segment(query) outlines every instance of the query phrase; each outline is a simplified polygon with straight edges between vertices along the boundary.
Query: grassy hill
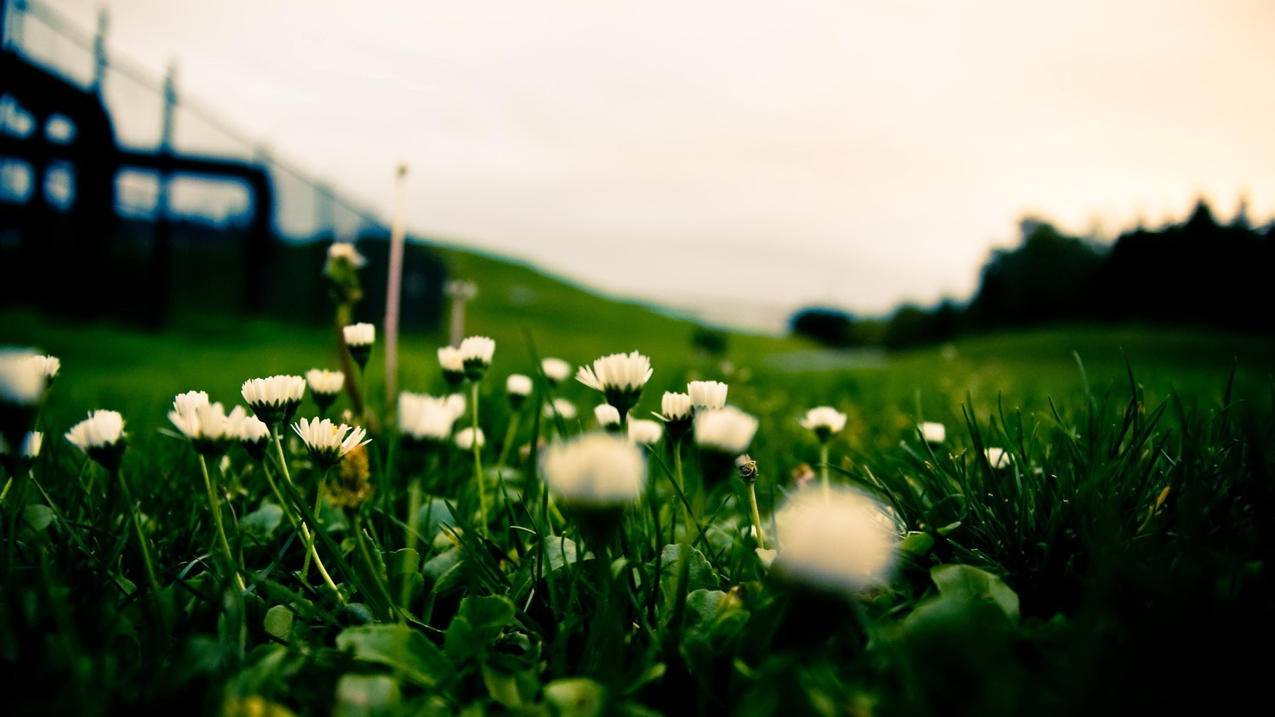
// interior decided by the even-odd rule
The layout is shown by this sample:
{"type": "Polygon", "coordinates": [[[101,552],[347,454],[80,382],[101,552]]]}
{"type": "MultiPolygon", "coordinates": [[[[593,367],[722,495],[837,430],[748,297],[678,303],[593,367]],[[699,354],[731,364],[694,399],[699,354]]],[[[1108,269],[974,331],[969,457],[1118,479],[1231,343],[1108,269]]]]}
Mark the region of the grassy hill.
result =
{"type": "MultiPolygon", "coordinates": [[[[639,350],[651,356],[656,370],[642,409],[657,409],[660,391],[681,386],[690,377],[722,378],[732,383],[732,399],[758,412],[777,405],[789,413],[820,402],[842,406],[860,417],[863,433],[893,438],[918,415],[958,422],[960,403],[968,396],[986,413],[1003,401],[1008,407],[1047,411],[1049,398],[1072,401],[1082,396],[1086,378],[1097,395],[1110,389],[1126,391],[1126,358],[1149,399],[1165,399],[1176,391],[1189,399],[1220,400],[1232,364],[1237,368],[1235,395],[1270,404],[1270,370],[1275,364],[1275,341],[1259,336],[1145,327],[1052,327],[1028,332],[970,337],[946,346],[896,353],[831,351],[791,338],[730,332],[724,362],[695,351],[690,341],[697,324],[641,303],[605,297],[541,272],[533,266],[454,248],[442,248],[451,275],[476,281],[481,292],[470,304],[466,329],[498,340],[494,376],[532,371],[532,350],[580,364],[604,353],[639,350]]],[[[337,365],[334,336],[327,330],[263,320],[239,320],[223,317],[186,317],[161,334],[105,322],[79,323],[8,308],[0,312],[0,343],[36,346],[63,358],[64,371],[47,411],[64,422],[95,406],[123,409],[135,424],[161,424],[172,394],[203,387],[219,400],[237,402],[239,384],[248,377],[337,365]]],[[[442,391],[434,353],[443,336],[411,333],[402,339],[401,386],[413,390],[442,391]]],[[[378,351],[369,367],[370,396],[382,397],[382,356],[378,351]]],[[[574,385],[566,393],[587,408],[596,398],[574,385]]]]}

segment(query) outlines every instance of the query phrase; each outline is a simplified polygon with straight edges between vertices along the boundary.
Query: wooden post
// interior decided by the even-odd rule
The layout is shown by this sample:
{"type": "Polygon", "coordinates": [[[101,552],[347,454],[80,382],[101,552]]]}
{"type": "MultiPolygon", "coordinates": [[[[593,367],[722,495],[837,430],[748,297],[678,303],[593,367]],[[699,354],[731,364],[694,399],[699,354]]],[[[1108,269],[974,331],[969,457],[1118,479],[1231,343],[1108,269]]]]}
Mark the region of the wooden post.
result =
{"type": "Polygon", "coordinates": [[[396,404],[397,386],[397,358],[402,269],[405,235],[405,190],[407,166],[402,164],[397,168],[395,207],[391,230],[389,262],[387,282],[386,309],[384,325],[385,337],[385,371],[386,409],[392,411],[396,404]]]}

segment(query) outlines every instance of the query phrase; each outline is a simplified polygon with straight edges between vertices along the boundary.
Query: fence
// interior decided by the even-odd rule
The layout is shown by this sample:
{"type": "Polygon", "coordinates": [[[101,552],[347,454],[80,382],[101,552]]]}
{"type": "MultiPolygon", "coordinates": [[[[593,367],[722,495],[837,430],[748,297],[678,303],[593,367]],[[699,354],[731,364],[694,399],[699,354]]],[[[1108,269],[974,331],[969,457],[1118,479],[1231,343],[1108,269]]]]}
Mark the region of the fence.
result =
{"type": "MultiPolygon", "coordinates": [[[[85,89],[97,89],[110,113],[120,146],[152,150],[166,145],[176,151],[255,160],[266,168],[275,186],[274,230],[281,238],[296,241],[318,238],[354,239],[362,235],[387,233],[387,227],[373,212],[296,166],[273,156],[268,149],[200,102],[181,93],[172,72],[166,77],[151,73],[125,57],[107,53],[107,25],[104,14],[95,33],[82,29],[52,8],[33,0],[11,0],[5,23],[7,48],[85,89]]],[[[174,215],[200,218],[215,224],[234,223],[245,215],[249,198],[240,188],[216,182],[176,179],[168,189],[168,209],[174,215]]],[[[122,217],[155,218],[161,207],[160,183],[153,174],[123,173],[118,180],[117,211],[122,217]]],[[[24,195],[32,179],[7,164],[0,172],[0,195],[24,195]]],[[[11,107],[0,108],[0,125],[15,122],[11,107]]]]}
{"type": "MultiPolygon", "coordinates": [[[[34,0],[0,0],[5,52],[0,57],[27,74],[27,98],[43,105],[45,94],[88,98],[88,114],[105,110],[114,157],[127,159],[107,176],[104,186],[114,188],[98,207],[110,204],[118,225],[108,238],[84,237],[101,227],[68,220],[67,209],[85,195],[75,185],[97,186],[75,172],[102,164],[62,160],[52,154],[5,157],[4,146],[77,144],[78,119],[59,129],[57,111],[31,114],[0,86],[0,217],[26,217],[9,225],[0,220],[0,252],[7,252],[0,295],[44,306],[83,281],[110,272],[114,284],[158,287],[152,296],[137,293],[125,301],[160,312],[146,320],[164,322],[171,306],[203,312],[228,305],[297,318],[317,318],[322,312],[323,287],[317,276],[325,240],[385,239],[390,231],[374,213],[299,168],[272,155],[269,150],[202,103],[181,93],[173,68],[163,75],[149,73],[127,58],[107,53],[107,21],[103,13],[94,32],[84,31],[54,9],[34,0]],[[252,182],[226,181],[225,171],[173,173],[173,158],[202,166],[236,164],[236,176],[252,175],[252,182]],[[82,266],[78,276],[64,270],[50,280],[48,267],[60,256],[75,256],[82,266]],[[255,250],[254,235],[277,249],[255,250]],[[262,280],[271,275],[288,275],[288,283],[262,280]]],[[[404,265],[403,327],[432,328],[438,324],[445,271],[436,256],[418,243],[409,246],[404,265]]],[[[369,260],[366,311],[384,306],[385,249],[383,240],[362,245],[369,260]]]]}

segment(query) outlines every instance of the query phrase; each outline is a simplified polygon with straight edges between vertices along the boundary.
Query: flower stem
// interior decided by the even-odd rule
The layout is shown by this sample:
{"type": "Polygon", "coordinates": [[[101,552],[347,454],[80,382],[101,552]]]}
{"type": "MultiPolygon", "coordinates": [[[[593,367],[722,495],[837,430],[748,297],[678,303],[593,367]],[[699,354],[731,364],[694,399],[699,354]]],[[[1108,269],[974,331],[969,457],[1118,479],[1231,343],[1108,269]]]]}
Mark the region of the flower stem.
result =
{"type": "MultiPolygon", "coordinates": [[[[308,555],[312,558],[325,582],[335,595],[340,603],[344,604],[345,600],[326,569],[321,559],[318,555],[313,536],[304,519],[300,520],[303,543],[306,548],[308,555]]],[[[282,446],[281,433],[277,428],[272,432],[278,460],[285,480],[292,490],[295,491],[295,486],[292,481],[282,446]]]]}
{"type": "Polygon", "coordinates": [[[478,438],[479,424],[478,415],[479,385],[478,381],[471,381],[471,388],[471,440],[475,478],[477,482],[480,514],[480,534],[486,537],[488,530],[488,521],[485,494],[485,489],[481,461],[481,447],[478,438]]]}
{"type": "Polygon", "coordinates": [[[825,499],[829,497],[830,488],[829,471],[829,451],[827,442],[822,442],[820,446],[820,455],[821,483],[825,499]]]}
{"type": "Polygon", "coordinates": [[[750,506],[752,523],[755,536],[758,546],[763,550],[767,548],[765,534],[762,525],[756,495],[755,479],[747,484],[747,488],[750,506]]]}
{"type": "Polygon", "coordinates": [[[413,550],[417,539],[417,522],[416,517],[419,512],[421,500],[420,477],[416,476],[410,483],[408,494],[408,509],[405,524],[404,556],[403,560],[402,581],[399,604],[404,611],[408,610],[411,593],[411,586],[408,551],[413,550]]]}
{"type": "Polygon", "coordinates": [[[498,459],[497,466],[502,468],[506,466],[512,444],[515,439],[522,415],[521,410],[514,412],[511,416],[504,440],[501,447],[501,451],[498,459]]]}
{"type": "Polygon", "coordinates": [[[202,475],[206,488],[209,505],[221,550],[226,564],[226,569],[233,572],[236,583],[240,590],[247,589],[230,546],[225,533],[221,508],[208,471],[206,460],[203,454],[197,454],[202,475]]]}

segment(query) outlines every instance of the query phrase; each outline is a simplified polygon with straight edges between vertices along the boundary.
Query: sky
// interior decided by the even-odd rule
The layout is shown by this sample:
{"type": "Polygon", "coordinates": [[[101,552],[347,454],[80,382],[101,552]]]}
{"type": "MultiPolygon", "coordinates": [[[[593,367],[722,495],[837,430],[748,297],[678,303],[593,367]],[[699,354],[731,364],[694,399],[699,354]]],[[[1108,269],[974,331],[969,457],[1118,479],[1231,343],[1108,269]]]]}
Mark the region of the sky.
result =
{"type": "MultiPolygon", "coordinates": [[[[1013,244],[1020,216],[1043,215],[1070,231],[1110,235],[1138,220],[1154,225],[1183,216],[1197,196],[1207,196],[1227,218],[1244,195],[1254,218],[1275,216],[1275,3],[1268,0],[1114,0],[941,2],[572,0],[435,2],[422,0],[116,0],[110,3],[109,47],[156,71],[175,60],[181,89],[268,143],[274,152],[389,214],[395,165],[409,165],[407,223],[414,232],[521,258],[609,293],[646,299],[740,325],[775,329],[796,306],[823,303],[870,315],[904,302],[970,297],[990,248],[1013,244]]],[[[96,0],[44,0],[87,28],[95,23],[96,0]]]]}

